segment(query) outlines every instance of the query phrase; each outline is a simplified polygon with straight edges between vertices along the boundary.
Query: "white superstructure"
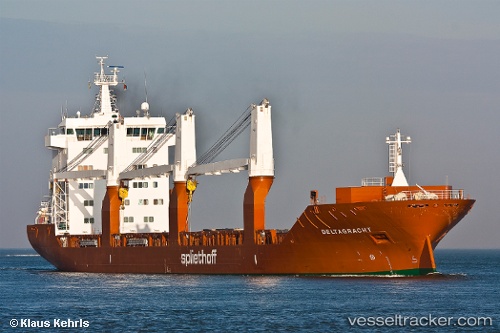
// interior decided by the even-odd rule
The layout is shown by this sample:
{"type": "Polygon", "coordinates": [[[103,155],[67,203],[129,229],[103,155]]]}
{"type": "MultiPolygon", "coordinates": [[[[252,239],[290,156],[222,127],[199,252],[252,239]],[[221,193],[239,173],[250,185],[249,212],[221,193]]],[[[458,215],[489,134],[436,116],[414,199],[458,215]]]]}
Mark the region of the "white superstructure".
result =
{"type": "MultiPolygon", "coordinates": [[[[126,171],[138,170],[168,163],[168,147],[175,145],[174,127],[168,127],[163,117],[150,117],[148,102],[141,103],[141,111],[135,117],[123,117],[118,109],[112,88],[118,85],[126,87],[124,82],[118,80],[118,73],[121,66],[107,66],[112,70],[112,74],[105,74],[105,61],[108,57],[97,57],[100,65],[100,71],[94,75],[94,83],[99,89],[94,108],[89,115],[82,116],[78,110],[75,117],[64,117],[57,128],[51,128],[45,139],[45,146],[54,150],[52,165],[49,181],[50,201],[42,203],[49,208],[40,211],[37,220],[57,224],[56,233],[75,235],[101,233],[101,207],[107,184],[120,185],[119,174],[126,171]],[[109,149],[109,135],[114,136],[114,149],[109,149]],[[114,169],[108,169],[108,159],[113,159],[114,169]],[[111,156],[107,154],[112,151],[111,156]]],[[[120,219],[120,229],[121,233],[168,232],[169,174],[161,174],[128,181],[128,196],[123,202],[120,219]]]]}
{"type": "MultiPolygon", "coordinates": [[[[97,235],[102,233],[103,200],[109,188],[117,188],[120,202],[119,227],[114,233],[126,234],[169,233],[170,176],[175,184],[183,183],[202,175],[217,175],[248,170],[250,178],[274,176],[274,161],[272,145],[271,105],[265,98],[259,105],[250,105],[235,123],[207,152],[197,159],[195,128],[195,116],[191,108],[182,114],[176,114],[175,124],[167,124],[164,117],[151,117],[147,100],[141,104],[141,110],[131,117],[124,117],[118,108],[112,88],[121,85],[126,88],[124,81],[119,81],[118,74],[122,66],[108,66],[112,73],[105,74],[105,57],[97,57],[101,70],[94,75],[94,85],[99,88],[93,110],[83,117],[79,110],[74,118],[65,115],[57,128],[51,128],[45,139],[45,146],[54,151],[49,181],[49,199],[43,202],[37,214],[36,223],[55,223],[56,235],[97,235]],[[212,162],[246,127],[250,127],[250,149],[248,157],[216,162],[212,162]],[[169,165],[169,146],[175,146],[173,163],[169,165]]],[[[143,236],[131,237],[129,245],[137,241],[143,244],[149,240],[143,236]]],[[[96,238],[83,238],[84,245],[96,246],[96,238]]],[[[190,189],[190,197],[195,189],[190,189]]]]}

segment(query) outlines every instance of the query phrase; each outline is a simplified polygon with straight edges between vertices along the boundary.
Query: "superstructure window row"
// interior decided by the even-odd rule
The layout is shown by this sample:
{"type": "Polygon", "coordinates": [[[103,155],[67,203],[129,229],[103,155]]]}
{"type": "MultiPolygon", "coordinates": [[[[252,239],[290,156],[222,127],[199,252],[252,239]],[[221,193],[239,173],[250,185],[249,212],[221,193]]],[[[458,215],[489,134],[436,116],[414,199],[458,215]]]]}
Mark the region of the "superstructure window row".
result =
{"type": "Polygon", "coordinates": [[[132,153],[146,153],[147,151],[147,147],[133,147],[132,149],[132,153]]]}
{"type": "Polygon", "coordinates": [[[94,183],[92,182],[88,183],[90,182],[87,182],[83,183],[79,183],[78,186],[79,189],[92,189],[94,187],[94,183]]]}
{"type": "MultiPolygon", "coordinates": [[[[133,223],[134,221],[134,217],[132,216],[127,216],[123,217],[123,222],[126,223],[133,223]]],[[[154,221],[154,216],[144,216],[143,221],[146,223],[153,223],[154,221]]]]}
{"type": "MultiPolygon", "coordinates": [[[[156,130],[156,128],[148,128],[130,127],[132,128],[127,128],[127,136],[132,137],[140,137],[141,140],[152,140],[155,134],[156,130]]],[[[159,128],[158,133],[160,133],[160,129],[159,128]]]]}
{"type": "Polygon", "coordinates": [[[148,182],[133,182],[132,185],[133,188],[148,188],[148,182]]]}
{"type": "MultiPolygon", "coordinates": [[[[163,205],[164,203],[164,199],[160,198],[161,199],[153,199],[153,205],[163,205]]],[[[149,199],[139,199],[138,204],[139,205],[148,205],[149,203],[149,199]]],[[[129,199],[125,199],[124,201],[124,205],[127,206],[131,205],[130,204],[130,200],[129,199]]]]}
{"type": "Polygon", "coordinates": [[[93,165],[78,165],[78,171],[94,170],[93,169],[93,165]]]}
{"type": "MultiPolygon", "coordinates": [[[[89,141],[93,139],[95,137],[103,136],[108,134],[108,132],[107,128],[78,128],[76,129],[75,129],[78,142],[79,141],[89,141]]],[[[69,135],[73,135],[73,129],[67,129],[66,132],[69,135]]]]}
{"type": "MultiPolygon", "coordinates": [[[[135,188],[148,188],[148,182],[132,182],[132,187],[135,188]]],[[[157,188],[158,187],[158,183],[159,182],[155,181],[153,183],[153,188],[157,188]]]]}

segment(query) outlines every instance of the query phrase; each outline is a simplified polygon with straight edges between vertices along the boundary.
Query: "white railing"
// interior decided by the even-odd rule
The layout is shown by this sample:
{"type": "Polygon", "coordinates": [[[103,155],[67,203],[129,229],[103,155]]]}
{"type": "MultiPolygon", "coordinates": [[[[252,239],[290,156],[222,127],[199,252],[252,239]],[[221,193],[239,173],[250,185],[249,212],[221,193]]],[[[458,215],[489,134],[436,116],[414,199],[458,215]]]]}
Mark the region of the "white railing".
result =
{"type": "Polygon", "coordinates": [[[385,179],[382,177],[366,177],[368,178],[363,178],[361,181],[361,185],[364,186],[385,186],[385,179]]]}
{"type": "Polygon", "coordinates": [[[463,188],[458,190],[437,190],[417,191],[403,191],[398,193],[394,195],[389,195],[385,197],[385,200],[390,201],[413,200],[427,200],[450,199],[464,199],[464,192],[463,188]]]}
{"type": "Polygon", "coordinates": [[[94,78],[94,82],[97,83],[118,83],[116,79],[117,79],[116,75],[111,75],[105,74],[95,73],[94,78]]]}

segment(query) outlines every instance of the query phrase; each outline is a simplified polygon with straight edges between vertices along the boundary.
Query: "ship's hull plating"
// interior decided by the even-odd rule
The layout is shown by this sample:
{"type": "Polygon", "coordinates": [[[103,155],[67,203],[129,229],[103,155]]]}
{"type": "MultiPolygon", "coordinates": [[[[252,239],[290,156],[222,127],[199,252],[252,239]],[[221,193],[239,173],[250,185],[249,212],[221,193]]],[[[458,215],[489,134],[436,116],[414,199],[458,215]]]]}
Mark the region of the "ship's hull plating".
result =
{"type": "Polygon", "coordinates": [[[412,200],[397,202],[372,202],[340,204],[309,205],[279,244],[256,244],[253,240],[240,245],[206,246],[183,246],[176,244],[165,246],[127,247],[63,247],[54,235],[54,224],[29,225],[27,229],[29,241],[36,251],[57,268],[63,271],[118,273],[225,274],[365,274],[420,275],[435,271],[433,250],[441,239],[464,217],[474,204],[474,200],[412,200]]]}

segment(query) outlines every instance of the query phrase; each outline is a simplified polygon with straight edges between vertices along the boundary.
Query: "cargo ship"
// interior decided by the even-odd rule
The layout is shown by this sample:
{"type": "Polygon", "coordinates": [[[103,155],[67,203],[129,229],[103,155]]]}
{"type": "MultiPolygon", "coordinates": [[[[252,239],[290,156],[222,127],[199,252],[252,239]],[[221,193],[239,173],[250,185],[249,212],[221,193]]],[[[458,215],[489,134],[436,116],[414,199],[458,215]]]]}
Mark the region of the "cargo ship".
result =
{"type": "Polygon", "coordinates": [[[434,249],[447,233],[470,211],[475,201],[450,185],[409,185],[403,170],[402,146],[411,142],[411,138],[402,136],[399,129],[387,138],[389,161],[389,176],[363,179],[360,186],[337,188],[335,203],[321,202],[317,190],[308,192],[310,203],[288,230],[269,229],[265,217],[266,197],[274,181],[274,165],[270,102],[266,99],[257,105],[251,105],[219,140],[204,155],[196,156],[195,114],[191,108],[178,114],[168,124],[165,118],[151,116],[147,99],[133,117],[124,117],[118,108],[114,88],[126,84],[117,77],[123,66],[105,66],[106,57],[97,57],[101,70],[95,73],[93,82],[98,88],[94,106],[89,115],[83,116],[78,111],[74,117],[64,114],[58,128],[50,128],[45,138],[45,146],[54,152],[49,179],[49,193],[42,202],[33,224],[27,226],[27,235],[32,247],[58,270],[72,272],[182,274],[234,274],[349,275],[424,275],[436,271],[434,249]],[[195,194],[198,177],[248,171],[248,185],[242,197],[242,221],[235,221],[233,229],[208,229],[190,231],[190,206],[195,194]],[[213,162],[222,149],[250,126],[250,147],[248,157],[213,162]]]}

